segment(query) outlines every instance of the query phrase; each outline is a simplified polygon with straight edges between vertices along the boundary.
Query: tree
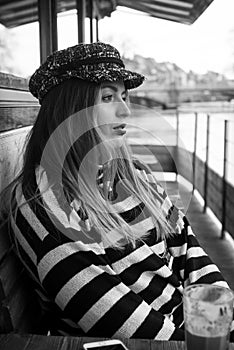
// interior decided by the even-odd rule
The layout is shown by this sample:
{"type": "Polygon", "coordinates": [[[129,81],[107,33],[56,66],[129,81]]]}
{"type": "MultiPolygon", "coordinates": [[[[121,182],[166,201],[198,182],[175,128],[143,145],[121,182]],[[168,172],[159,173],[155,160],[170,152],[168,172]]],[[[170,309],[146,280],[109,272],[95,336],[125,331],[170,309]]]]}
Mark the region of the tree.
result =
{"type": "Polygon", "coordinates": [[[15,38],[13,34],[11,33],[9,29],[0,24],[0,71],[9,73],[13,73],[14,71],[14,62],[13,58],[15,43],[15,38]]]}

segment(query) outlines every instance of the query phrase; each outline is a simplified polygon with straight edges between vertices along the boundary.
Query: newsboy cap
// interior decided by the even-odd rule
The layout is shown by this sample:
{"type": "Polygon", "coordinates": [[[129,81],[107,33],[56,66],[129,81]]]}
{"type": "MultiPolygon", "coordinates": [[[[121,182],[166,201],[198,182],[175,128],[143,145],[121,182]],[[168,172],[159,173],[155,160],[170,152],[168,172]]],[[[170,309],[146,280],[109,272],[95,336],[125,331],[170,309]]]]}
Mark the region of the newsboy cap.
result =
{"type": "Polygon", "coordinates": [[[126,70],[123,62],[117,49],[109,44],[98,42],[87,44],[82,43],[69,48],[57,51],[48,56],[46,60],[35,72],[31,77],[29,83],[29,91],[41,102],[44,97],[52,88],[73,77],[78,78],[92,82],[99,83],[106,81],[110,81],[113,82],[121,80],[123,81],[127,89],[132,89],[137,87],[143,83],[144,76],[138,73],[126,70]]]}

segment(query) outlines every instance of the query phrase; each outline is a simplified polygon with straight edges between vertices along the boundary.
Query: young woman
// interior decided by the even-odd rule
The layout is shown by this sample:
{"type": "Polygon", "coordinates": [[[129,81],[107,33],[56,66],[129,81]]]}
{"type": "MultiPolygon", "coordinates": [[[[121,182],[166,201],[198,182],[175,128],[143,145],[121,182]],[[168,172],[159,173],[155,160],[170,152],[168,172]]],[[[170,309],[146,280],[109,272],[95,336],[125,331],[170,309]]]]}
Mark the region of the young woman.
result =
{"type": "Polygon", "coordinates": [[[182,293],[185,286],[192,283],[214,283],[228,287],[219,271],[199,245],[184,214],[173,206],[165,192],[157,183],[147,166],[132,157],[125,140],[127,119],[130,115],[127,90],[138,87],[145,79],[140,74],[126,70],[117,50],[109,44],[99,43],[81,44],[52,54],[34,74],[29,83],[29,90],[40,100],[41,108],[28,140],[21,173],[11,186],[10,220],[17,252],[35,282],[39,298],[49,320],[51,333],[89,336],[151,338],[162,340],[184,338],[183,323],[182,293]]]}

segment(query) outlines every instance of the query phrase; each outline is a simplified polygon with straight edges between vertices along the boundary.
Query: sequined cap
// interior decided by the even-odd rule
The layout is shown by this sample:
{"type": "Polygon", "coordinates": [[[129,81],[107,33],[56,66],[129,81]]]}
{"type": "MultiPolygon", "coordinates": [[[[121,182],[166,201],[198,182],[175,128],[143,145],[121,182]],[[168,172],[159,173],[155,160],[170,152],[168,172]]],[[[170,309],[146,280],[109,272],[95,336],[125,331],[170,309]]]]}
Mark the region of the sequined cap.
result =
{"type": "Polygon", "coordinates": [[[79,44],[69,48],[57,51],[47,57],[46,61],[39,67],[31,77],[29,83],[29,91],[41,102],[44,96],[54,87],[69,79],[74,77],[93,82],[98,83],[109,81],[113,82],[123,80],[126,88],[131,89],[135,88],[142,84],[144,76],[138,73],[126,70],[123,62],[117,49],[109,44],[99,42],[88,44],[79,44]]]}

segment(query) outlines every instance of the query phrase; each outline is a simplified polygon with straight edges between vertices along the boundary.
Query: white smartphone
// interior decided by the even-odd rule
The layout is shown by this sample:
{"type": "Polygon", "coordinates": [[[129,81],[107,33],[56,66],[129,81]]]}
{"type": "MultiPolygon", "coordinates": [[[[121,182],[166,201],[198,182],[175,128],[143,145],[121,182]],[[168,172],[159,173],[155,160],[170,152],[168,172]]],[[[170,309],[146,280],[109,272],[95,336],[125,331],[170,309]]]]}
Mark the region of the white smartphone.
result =
{"type": "Polygon", "coordinates": [[[119,340],[112,339],[110,340],[99,341],[97,342],[92,342],[83,344],[83,348],[86,350],[124,350],[128,350],[128,348],[119,340]]]}

